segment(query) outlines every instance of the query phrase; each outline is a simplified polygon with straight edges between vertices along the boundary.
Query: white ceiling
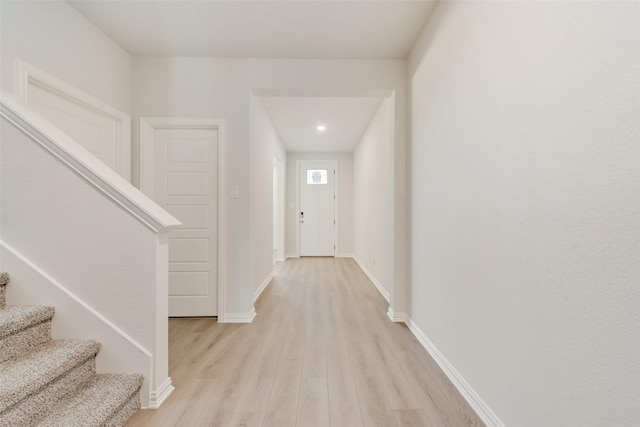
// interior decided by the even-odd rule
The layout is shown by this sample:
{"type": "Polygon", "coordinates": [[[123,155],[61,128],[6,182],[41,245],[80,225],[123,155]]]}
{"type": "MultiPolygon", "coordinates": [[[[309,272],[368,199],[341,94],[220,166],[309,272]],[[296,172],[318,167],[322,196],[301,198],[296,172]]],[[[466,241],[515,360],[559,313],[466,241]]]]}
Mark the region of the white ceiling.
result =
{"type": "Polygon", "coordinates": [[[353,151],[363,133],[380,105],[382,98],[289,97],[262,97],[262,102],[268,112],[286,150],[292,152],[349,152],[353,151]],[[319,124],[326,125],[326,130],[321,132],[316,129],[319,124]]]}
{"type": "MultiPolygon", "coordinates": [[[[319,59],[405,59],[438,1],[422,0],[286,0],[282,1],[154,0],[147,1],[135,0],[69,0],[70,4],[109,37],[134,56],[319,59]]],[[[381,98],[287,97],[262,97],[264,105],[288,151],[352,151],[379,105],[381,98]],[[316,132],[319,121],[325,123],[328,129],[323,133],[316,132]]]]}
{"type": "Polygon", "coordinates": [[[378,0],[374,1],[320,0],[251,1],[183,0],[128,1],[70,0],[71,5],[132,55],[171,56],[199,56],[245,58],[295,58],[404,59],[426,22],[435,4],[436,0],[424,1],[378,0]]]}

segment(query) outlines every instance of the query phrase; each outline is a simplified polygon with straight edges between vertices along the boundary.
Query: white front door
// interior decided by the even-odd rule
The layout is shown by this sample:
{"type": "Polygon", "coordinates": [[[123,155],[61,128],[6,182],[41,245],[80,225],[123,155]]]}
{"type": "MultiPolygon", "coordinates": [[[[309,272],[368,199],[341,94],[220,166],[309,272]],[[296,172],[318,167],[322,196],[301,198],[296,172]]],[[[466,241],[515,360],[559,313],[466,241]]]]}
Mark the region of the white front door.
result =
{"type": "Polygon", "coordinates": [[[299,168],[299,222],[300,256],[335,256],[335,205],[336,201],[335,194],[335,176],[336,170],[335,163],[319,163],[301,162],[299,168]]]}
{"type": "Polygon", "coordinates": [[[154,129],[153,165],[153,191],[152,198],[184,224],[180,227],[171,231],[169,235],[169,316],[217,316],[217,282],[218,238],[217,234],[218,214],[218,150],[219,138],[218,129],[168,128],[154,129]]]}

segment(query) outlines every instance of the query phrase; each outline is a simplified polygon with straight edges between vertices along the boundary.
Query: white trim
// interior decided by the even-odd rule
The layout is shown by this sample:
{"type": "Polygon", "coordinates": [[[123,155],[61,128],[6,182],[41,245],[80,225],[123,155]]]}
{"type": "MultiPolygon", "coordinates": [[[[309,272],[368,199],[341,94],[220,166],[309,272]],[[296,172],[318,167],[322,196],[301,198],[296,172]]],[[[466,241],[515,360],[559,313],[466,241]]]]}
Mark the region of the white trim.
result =
{"type": "Polygon", "coordinates": [[[340,224],[339,217],[339,163],[337,159],[329,160],[315,160],[306,159],[302,160],[296,160],[296,232],[296,257],[300,257],[300,221],[299,217],[300,207],[300,167],[304,164],[313,164],[320,163],[333,164],[335,172],[334,179],[334,217],[335,221],[334,234],[334,247],[333,256],[335,257],[340,250],[339,243],[339,228],[340,224]]]}
{"type": "Polygon", "coordinates": [[[170,129],[174,128],[187,129],[216,129],[218,133],[218,198],[217,202],[218,210],[217,238],[218,242],[217,289],[217,318],[219,323],[227,323],[225,309],[225,272],[224,268],[225,258],[226,203],[226,164],[225,129],[226,125],[224,119],[203,118],[164,117],[140,117],[140,190],[150,196],[154,193],[153,179],[154,139],[154,133],[156,129],[170,129]]]}
{"type": "Polygon", "coordinates": [[[388,308],[387,315],[389,319],[393,322],[406,322],[407,316],[407,314],[403,312],[395,313],[392,307],[390,305],[388,308]]]}
{"type": "Polygon", "coordinates": [[[285,262],[288,259],[300,258],[298,254],[286,254],[285,258],[285,262]]]}
{"type": "Polygon", "coordinates": [[[296,191],[295,195],[296,199],[296,208],[294,216],[296,223],[296,240],[295,238],[296,246],[296,252],[294,256],[300,258],[300,196],[300,161],[296,159],[296,191]]]}
{"type": "Polygon", "coordinates": [[[218,161],[218,229],[217,233],[218,245],[218,310],[217,322],[221,323],[225,323],[225,292],[226,288],[225,275],[225,270],[226,248],[225,244],[226,226],[226,137],[225,133],[226,127],[226,122],[220,119],[220,125],[218,131],[219,142],[218,161]]]}
{"type": "Polygon", "coordinates": [[[481,398],[466,381],[462,376],[430,340],[415,322],[408,315],[405,322],[414,335],[435,361],[480,418],[489,427],[504,427],[505,425],[491,409],[481,398]]]}
{"type": "Polygon", "coordinates": [[[116,162],[115,171],[130,183],[131,177],[131,117],[125,113],[106,103],[78,89],[42,70],[16,57],[14,68],[16,94],[21,104],[28,105],[29,83],[36,85],[50,93],[54,94],[81,107],[89,110],[114,121],[117,138],[116,147],[116,162]]]}
{"type": "Polygon", "coordinates": [[[152,353],[97,311],[82,300],[72,292],[61,284],[55,279],[32,262],[4,241],[0,240],[0,245],[34,271],[44,278],[53,285],[94,316],[132,345],[146,356],[150,358],[153,357],[152,353]]]}
{"type": "Polygon", "coordinates": [[[248,313],[226,313],[225,316],[226,323],[251,323],[256,315],[255,307],[252,307],[248,313]]]}
{"type": "Polygon", "coordinates": [[[334,234],[334,258],[336,253],[340,253],[340,227],[339,202],[340,198],[339,189],[339,162],[337,159],[333,162],[335,166],[334,183],[334,217],[335,221],[334,234]]]}
{"type": "Polygon", "coordinates": [[[254,303],[259,298],[262,293],[266,288],[274,277],[274,272],[272,271],[268,276],[256,290],[254,293],[254,303]]]}
{"type": "Polygon", "coordinates": [[[351,253],[348,253],[344,254],[336,254],[335,258],[355,258],[355,255],[351,253]]]}
{"type": "Polygon", "coordinates": [[[169,376],[155,391],[150,391],[149,404],[148,408],[142,408],[145,409],[158,409],[169,396],[176,388],[172,385],[172,380],[169,376]]]}
{"type": "Polygon", "coordinates": [[[286,172],[286,150],[284,156],[281,158],[274,157],[275,170],[276,174],[276,181],[278,188],[274,190],[276,195],[276,211],[277,215],[276,220],[276,261],[281,262],[285,260],[285,253],[286,239],[285,235],[286,231],[286,195],[287,191],[286,172]]]}
{"type": "Polygon", "coordinates": [[[370,271],[365,267],[363,263],[362,264],[356,256],[354,259],[358,265],[365,274],[374,285],[387,302],[388,304],[390,301],[390,296],[388,291],[384,288],[370,271]]]}
{"type": "Polygon", "coordinates": [[[146,226],[156,233],[181,224],[179,221],[134,187],[116,172],[100,161],[68,136],[28,108],[7,97],[3,97],[0,103],[0,115],[58,159],[71,170],[146,226]]]}

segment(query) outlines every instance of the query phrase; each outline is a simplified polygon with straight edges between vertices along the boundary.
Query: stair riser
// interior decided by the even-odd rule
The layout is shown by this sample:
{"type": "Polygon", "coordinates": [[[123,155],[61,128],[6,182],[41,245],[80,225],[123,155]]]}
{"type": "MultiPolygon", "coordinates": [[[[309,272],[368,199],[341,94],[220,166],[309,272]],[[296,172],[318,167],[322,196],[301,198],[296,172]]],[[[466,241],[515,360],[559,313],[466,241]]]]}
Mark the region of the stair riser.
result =
{"type": "Polygon", "coordinates": [[[24,354],[45,343],[51,340],[51,320],[50,320],[28,328],[0,340],[0,363],[12,358],[24,354]]]}
{"type": "Polygon", "coordinates": [[[127,403],[105,424],[105,427],[120,427],[124,426],[127,422],[137,411],[140,407],[140,401],[139,390],[135,395],[131,397],[127,403]]]}
{"type": "Polygon", "coordinates": [[[0,414],[0,425],[4,427],[16,427],[28,425],[40,417],[61,399],[78,389],[96,373],[95,356],[60,377],[54,381],[48,384],[36,393],[27,397],[10,408],[0,414]]]}
{"type": "Polygon", "coordinates": [[[69,426],[88,427],[123,426],[127,420],[140,406],[139,392],[143,382],[142,376],[138,375],[110,374],[98,374],[86,383],[84,387],[75,394],[68,397],[52,408],[48,416],[39,420],[29,427],[54,427],[69,426]]]}

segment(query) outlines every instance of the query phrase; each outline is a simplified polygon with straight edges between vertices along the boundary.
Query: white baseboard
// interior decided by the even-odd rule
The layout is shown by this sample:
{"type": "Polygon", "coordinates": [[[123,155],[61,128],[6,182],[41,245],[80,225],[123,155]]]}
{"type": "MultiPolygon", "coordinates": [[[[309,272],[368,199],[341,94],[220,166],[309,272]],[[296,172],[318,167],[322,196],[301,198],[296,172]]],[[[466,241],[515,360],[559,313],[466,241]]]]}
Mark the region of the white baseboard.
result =
{"type": "Polygon", "coordinates": [[[339,254],[335,255],[336,258],[353,258],[355,257],[354,254],[344,253],[339,254]]]}
{"type": "Polygon", "coordinates": [[[169,377],[154,391],[150,392],[149,404],[148,409],[158,409],[162,404],[176,388],[172,384],[171,378],[169,377]]]}
{"type": "Polygon", "coordinates": [[[364,265],[364,264],[360,262],[358,258],[354,256],[353,258],[362,270],[367,276],[388,303],[390,302],[390,298],[389,294],[368,269],[364,265]]]}
{"type": "Polygon", "coordinates": [[[388,318],[393,322],[406,322],[407,318],[407,314],[403,312],[400,312],[396,313],[391,306],[389,306],[387,314],[388,318]]]}
{"type": "Polygon", "coordinates": [[[247,313],[226,313],[224,317],[224,323],[251,323],[256,315],[255,307],[252,307],[251,311],[247,313]]]}
{"type": "Polygon", "coordinates": [[[256,290],[254,293],[254,303],[259,298],[262,293],[266,288],[274,277],[274,272],[272,271],[256,290]]]}
{"type": "Polygon", "coordinates": [[[285,256],[285,260],[291,258],[297,258],[301,257],[297,254],[288,254],[285,256]]]}
{"type": "Polygon", "coordinates": [[[505,427],[505,425],[467,382],[462,376],[430,340],[415,322],[409,316],[405,316],[405,322],[413,334],[436,362],[448,378],[481,419],[485,423],[487,427],[505,427]]]}

